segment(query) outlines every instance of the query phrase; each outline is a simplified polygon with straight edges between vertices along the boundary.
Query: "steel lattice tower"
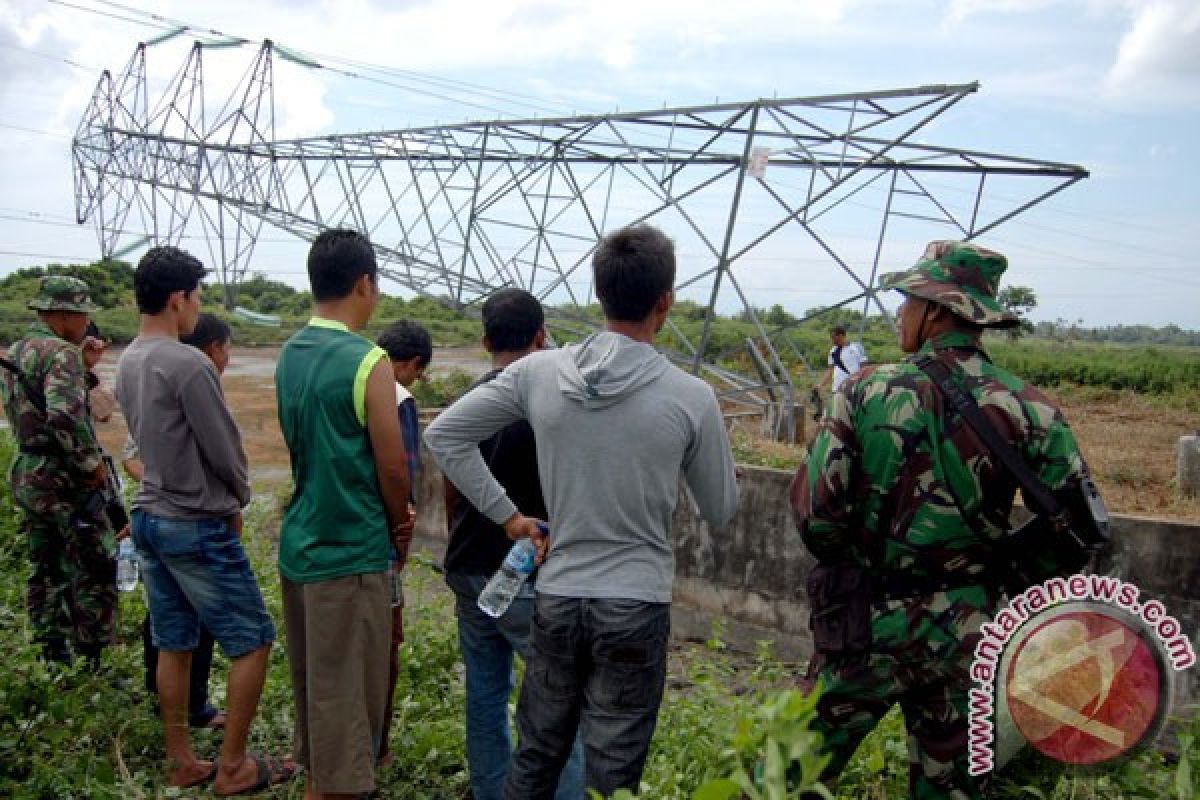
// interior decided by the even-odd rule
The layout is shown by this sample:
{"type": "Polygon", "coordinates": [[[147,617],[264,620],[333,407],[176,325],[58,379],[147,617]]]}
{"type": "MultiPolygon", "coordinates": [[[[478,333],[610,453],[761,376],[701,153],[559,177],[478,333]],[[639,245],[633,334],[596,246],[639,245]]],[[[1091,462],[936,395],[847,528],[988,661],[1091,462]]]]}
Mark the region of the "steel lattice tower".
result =
{"type": "Polygon", "coordinates": [[[579,331],[591,324],[571,307],[591,302],[590,256],[599,237],[614,227],[646,220],[674,236],[681,251],[676,296],[694,300],[686,323],[676,314],[670,323],[673,359],[716,380],[725,399],[763,410],[775,435],[790,435],[793,385],[780,353],[791,344],[786,327],[772,329],[748,298],[768,279],[781,291],[837,285],[846,300],[886,313],[873,291],[881,264],[905,266],[918,252],[912,242],[935,238],[974,239],[1088,175],[1078,166],[927,144],[928,125],[978,89],[977,83],[547,119],[518,119],[281,140],[275,134],[273,63],[278,56],[304,65],[303,59],[266,40],[236,89],[215,114],[207,111],[203,73],[205,46],[198,41],[168,87],[152,101],[146,80],[146,45],[140,44],[119,77],[103,72],[73,141],[77,221],[95,220],[104,257],[128,248],[130,237],[173,244],[198,225],[210,242],[228,304],[252,263],[255,243],[266,225],[308,241],[326,227],[352,227],[370,235],[386,279],[455,308],[468,309],[498,287],[522,286],[550,304],[554,325],[579,331]],[[715,342],[712,323],[716,313],[741,315],[756,333],[742,342],[715,342]],[[744,373],[717,365],[737,350],[750,367],[744,373]],[[886,246],[907,237],[903,251],[889,253],[886,246]]]}

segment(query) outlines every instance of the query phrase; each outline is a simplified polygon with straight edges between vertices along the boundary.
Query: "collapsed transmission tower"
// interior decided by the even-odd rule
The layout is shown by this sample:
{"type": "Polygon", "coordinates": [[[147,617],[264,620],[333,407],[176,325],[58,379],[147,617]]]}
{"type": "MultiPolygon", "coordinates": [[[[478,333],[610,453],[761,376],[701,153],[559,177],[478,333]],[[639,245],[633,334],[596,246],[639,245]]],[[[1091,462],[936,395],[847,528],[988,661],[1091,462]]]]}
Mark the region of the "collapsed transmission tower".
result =
{"type": "Polygon", "coordinates": [[[793,429],[793,385],[784,357],[799,353],[787,324],[772,325],[750,298],[808,292],[845,297],[832,308],[855,304],[887,314],[874,293],[879,268],[907,266],[929,238],[974,239],[1088,175],[1078,166],[927,144],[923,139],[931,123],[979,88],[976,83],[546,119],[511,119],[282,140],[275,137],[274,58],[316,68],[320,65],[265,41],[239,85],[215,115],[208,112],[203,74],[206,45],[196,41],[174,78],[152,104],[147,84],[145,43],[139,45],[121,75],[102,74],[73,141],[77,221],[95,220],[105,258],[147,241],[174,244],[199,227],[231,305],[265,225],[307,241],[330,227],[353,227],[371,236],[384,278],[457,309],[467,309],[501,286],[521,286],[547,302],[552,323],[577,332],[590,326],[579,308],[593,301],[589,258],[600,236],[617,227],[646,220],[665,229],[679,245],[676,298],[685,300],[669,320],[669,356],[713,380],[727,406],[750,407],[776,436],[789,437],[793,429]],[[712,323],[717,314],[738,315],[754,333],[737,341],[719,341],[712,323]]]}

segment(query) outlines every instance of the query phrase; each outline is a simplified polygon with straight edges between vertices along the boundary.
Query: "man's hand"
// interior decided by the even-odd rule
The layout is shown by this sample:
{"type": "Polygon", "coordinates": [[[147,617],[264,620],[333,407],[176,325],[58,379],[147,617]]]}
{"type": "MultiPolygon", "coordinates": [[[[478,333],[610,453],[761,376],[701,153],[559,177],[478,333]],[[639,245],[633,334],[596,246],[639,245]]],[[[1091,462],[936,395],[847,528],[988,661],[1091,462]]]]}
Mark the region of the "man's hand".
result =
{"type": "Polygon", "coordinates": [[[98,489],[103,489],[107,484],[108,476],[107,467],[102,460],[92,473],[88,474],[83,480],[85,486],[89,488],[98,489]]]}
{"type": "Polygon", "coordinates": [[[131,535],[131,527],[128,523],[115,533],[115,541],[119,542],[127,538],[131,535]]]}
{"type": "Polygon", "coordinates": [[[244,520],[242,512],[240,511],[229,517],[229,526],[233,533],[240,539],[242,535],[244,526],[244,520]]]}
{"type": "Polygon", "coordinates": [[[406,562],[414,531],[416,518],[416,508],[410,502],[407,507],[407,517],[393,526],[389,532],[391,541],[397,552],[397,568],[402,568],[406,562]]]}
{"type": "Polygon", "coordinates": [[[106,345],[104,341],[93,336],[86,336],[80,346],[84,364],[86,369],[91,370],[98,364],[104,352],[106,345]]]}
{"type": "Polygon", "coordinates": [[[543,563],[549,546],[549,540],[544,522],[531,517],[527,517],[517,512],[504,523],[504,529],[507,536],[514,541],[524,538],[530,538],[537,550],[536,563],[539,565],[543,563]]]}

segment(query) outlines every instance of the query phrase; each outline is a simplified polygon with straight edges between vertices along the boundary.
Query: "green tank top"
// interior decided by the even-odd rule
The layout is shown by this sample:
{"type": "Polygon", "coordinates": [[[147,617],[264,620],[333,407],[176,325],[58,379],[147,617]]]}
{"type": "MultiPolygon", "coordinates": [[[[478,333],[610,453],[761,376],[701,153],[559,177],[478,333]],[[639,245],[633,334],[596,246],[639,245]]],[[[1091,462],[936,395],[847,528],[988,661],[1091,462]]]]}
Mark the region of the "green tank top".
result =
{"type": "Polygon", "coordinates": [[[291,337],[282,349],[276,368],[278,418],[290,453],[294,493],[284,513],[278,563],[281,574],[291,582],[306,583],[386,570],[390,546],[384,505],[380,495],[375,464],[366,427],[365,390],[370,371],[386,353],[339,323],[314,317],[307,326],[291,337]]]}

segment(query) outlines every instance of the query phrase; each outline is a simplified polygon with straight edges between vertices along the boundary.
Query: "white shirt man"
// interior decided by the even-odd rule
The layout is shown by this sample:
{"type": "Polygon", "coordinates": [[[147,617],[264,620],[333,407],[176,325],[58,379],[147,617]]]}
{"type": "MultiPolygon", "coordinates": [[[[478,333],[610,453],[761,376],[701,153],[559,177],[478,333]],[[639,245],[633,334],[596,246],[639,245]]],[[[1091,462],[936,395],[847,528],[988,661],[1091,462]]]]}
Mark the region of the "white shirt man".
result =
{"type": "Polygon", "coordinates": [[[869,360],[861,343],[847,341],[845,330],[840,328],[835,328],[831,334],[833,344],[828,355],[828,362],[832,383],[832,390],[836,392],[844,381],[851,375],[858,371],[869,360]]]}

